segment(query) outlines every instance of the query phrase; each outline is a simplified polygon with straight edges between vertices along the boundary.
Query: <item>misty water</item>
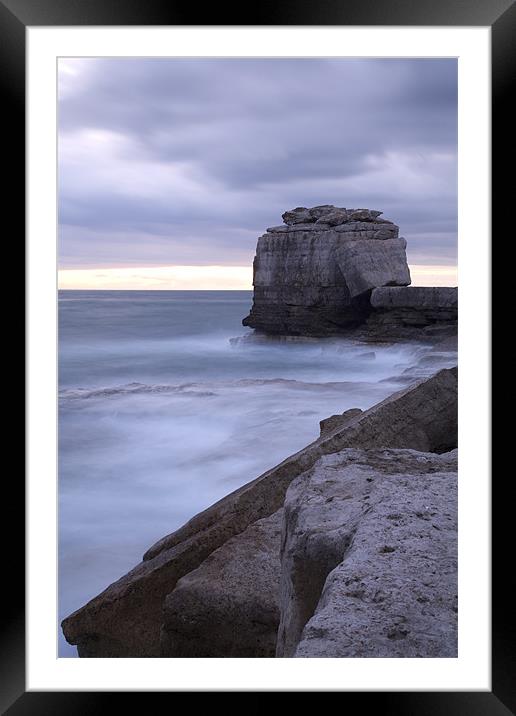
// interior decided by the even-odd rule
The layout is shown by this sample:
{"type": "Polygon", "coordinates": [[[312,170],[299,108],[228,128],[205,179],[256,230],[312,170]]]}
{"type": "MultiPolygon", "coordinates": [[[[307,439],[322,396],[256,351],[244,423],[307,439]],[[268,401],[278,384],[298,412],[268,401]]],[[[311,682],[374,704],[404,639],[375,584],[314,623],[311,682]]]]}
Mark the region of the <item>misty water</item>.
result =
{"type": "MultiPolygon", "coordinates": [[[[342,340],[233,345],[229,339],[251,333],[240,324],[250,307],[253,293],[241,291],[60,291],[59,300],[59,619],[74,611],[141,560],[142,554],[152,543],[179,527],[190,517],[314,440],[319,435],[319,420],[353,407],[367,408],[408,384],[406,375],[428,375],[455,362],[455,355],[435,353],[420,345],[370,346],[342,340]]],[[[59,628],[59,655],[76,656],[76,648],[66,643],[59,628]]]]}

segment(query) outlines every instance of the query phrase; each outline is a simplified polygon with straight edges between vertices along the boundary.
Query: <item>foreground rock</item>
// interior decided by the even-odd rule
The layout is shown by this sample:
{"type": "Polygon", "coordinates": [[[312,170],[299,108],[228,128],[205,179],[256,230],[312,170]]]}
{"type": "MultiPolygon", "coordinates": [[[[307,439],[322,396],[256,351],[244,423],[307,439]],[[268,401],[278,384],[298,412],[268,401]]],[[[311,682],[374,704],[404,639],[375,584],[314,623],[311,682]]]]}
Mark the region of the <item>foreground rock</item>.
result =
{"type": "Polygon", "coordinates": [[[271,657],[275,655],[279,616],[280,539],[283,510],[281,509],[269,517],[256,522],[212,553],[199,567],[182,578],[164,603],[161,643],[161,655],[167,657],[271,657]]]}
{"type": "Polygon", "coordinates": [[[159,656],[163,604],[165,597],[173,591],[179,579],[197,568],[208,556],[234,536],[240,534],[256,521],[269,516],[282,507],[287,489],[294,479],[311,468],[321,456],[337,452],[349,447],[369,449],[386,448],[409,448],[420,451],[445,452],[457,445],[457,368],[440,371],[430,378],[393,395],[369,409],[353,416],[344,424],[329,428],[320,438],[253,481],[243,486],[193,518],[177,531],[165,537],[148,550],[140,564],[83,607],[65,619],[62,624],[64,634],[69,643],[78,645],[79,656],[159,656]]]}
{"type": "Polygon", "coordinates": [[[453,657],[457,655],[457,451],[441,455],[405,450],[346,450],[320,458],[311,470],[294,480],[286,494],[284,535],[282,543],[281,607],[282,615],[278,638],[277,656],[316,657],[453,657]]]}
{"type": "Polygon", "coordinates": [[[364,209],[346,209],[327,205],[311,208],[299,207],[283,214],[285,225],[268,229],[266,234],[259,238],[254,263],[254,299],[250,315],[244,319],[243,324],[268,334],[321,336],[338,334],[364,323],[370,312],[369,291],[378,286],[409,285],[410,277],[405,251],[406,241],[398,238],[398,226],[379,218],[381,212],[364,209]]]}
{"type": "Polygon", "coordinates": [[[352,408],[341,414],[333,415],[320,421],[320,436],[322,437],[334,432],[337,428],[341,428],[351,423],[359,415],[363,412],[361,409],[356,408],[352,408]]]}

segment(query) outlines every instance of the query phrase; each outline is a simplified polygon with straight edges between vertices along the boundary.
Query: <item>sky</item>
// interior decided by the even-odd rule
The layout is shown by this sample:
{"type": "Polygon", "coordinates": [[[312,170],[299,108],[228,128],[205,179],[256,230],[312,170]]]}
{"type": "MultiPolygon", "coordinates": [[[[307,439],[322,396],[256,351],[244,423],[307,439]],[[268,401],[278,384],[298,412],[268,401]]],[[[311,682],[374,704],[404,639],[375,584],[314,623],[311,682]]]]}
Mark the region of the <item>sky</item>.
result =
{"type": "Polygon", "coordinates": [[[65,58],[59,60],[59,140],[59,285],[63,288],[251,288],[253,259],[257,238],[270,226],[282,224],[281,214],[289,208],[322,204],[379,210],[400,226],[400,235],[407,239],[407,253],[414,285],[457,285],[457,65],[455,59],[302,59],[65,58]]]}

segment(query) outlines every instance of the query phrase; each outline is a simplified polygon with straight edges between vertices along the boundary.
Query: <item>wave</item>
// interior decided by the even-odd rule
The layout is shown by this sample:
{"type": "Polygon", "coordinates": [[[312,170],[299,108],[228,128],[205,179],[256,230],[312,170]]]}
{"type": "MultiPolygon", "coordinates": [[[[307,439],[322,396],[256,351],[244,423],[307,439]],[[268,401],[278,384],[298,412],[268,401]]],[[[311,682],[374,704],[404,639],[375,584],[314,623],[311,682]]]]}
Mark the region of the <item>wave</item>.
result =
{"type": "Polygon", "coordinates": [[[85,388],[63,389],[59,391],[59,399],[82,399],[101,398],[141,394],[181,393],[182,395],[186,395],[202,397],[213,396],[217,394],[213,392],[205,390],[193,390],[193,384],[171,385],[150,385],[139,383],[130,383],[122,385],[93,389],[85,388]]]}
{"type": "MultiPolygon", "coordinates": [[[[338,381],[312,382],[293,379],[274,378],[268,379],[248,379],[244,378],[228,381],[220,381],[208,384],[204,383],[185,383],[176,385],[166,384],[147,384],[136,382],[100,388],[66,388],[59,391],[59,399],[80,399],[103,398],[143,394],[177,394],[198,397],[210,397],[218,395],[217,390],[223,390],[253,387],[272,387],[276,386],[288,389],[313,391],[326,390],[333,390],[350,386],[357,387],[361,383],[356,381],[338,381]]],[[[363,381],[364,385],[370,382],[363,381]]]]}

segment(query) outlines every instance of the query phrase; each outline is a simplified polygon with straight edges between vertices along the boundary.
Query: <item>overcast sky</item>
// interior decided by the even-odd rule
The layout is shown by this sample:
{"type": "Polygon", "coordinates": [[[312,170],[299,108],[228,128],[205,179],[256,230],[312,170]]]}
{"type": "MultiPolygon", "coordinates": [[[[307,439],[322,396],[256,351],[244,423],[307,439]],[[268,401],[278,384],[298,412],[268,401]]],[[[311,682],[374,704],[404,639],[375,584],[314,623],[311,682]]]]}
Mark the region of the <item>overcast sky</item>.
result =
{"type": "Polygon", "coordinates": [[[252,263],[257,237],[269,226],[281,223],[281,213],[289,208],[329,203],[346,207],[378,209],[400,226],[400,234],[407,238],[409,263],[448,266],[456,264],[457,65],[455,60],[251,59],[130,59],[60,59],[59,76],[59,137],[60,263],[63,268],[80,268],[191,265],[243,266],[252,263]]]}

